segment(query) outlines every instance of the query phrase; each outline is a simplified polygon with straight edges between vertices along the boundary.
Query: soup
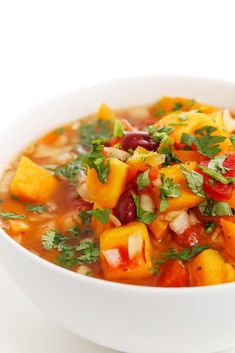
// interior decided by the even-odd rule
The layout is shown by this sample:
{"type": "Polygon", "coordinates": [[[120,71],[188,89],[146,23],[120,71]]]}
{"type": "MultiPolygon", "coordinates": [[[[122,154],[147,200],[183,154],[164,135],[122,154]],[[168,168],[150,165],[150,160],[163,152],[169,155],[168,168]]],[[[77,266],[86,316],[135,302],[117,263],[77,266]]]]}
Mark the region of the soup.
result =
{"type": "Polygon", "coordinates": [[[235,121],[229,111],[199,103],[192,99],[164,97],[152,105],[130,108],[119,111],[113,111],[103,103],[96,114],[59,127],[43,136],[26,148],[4,173],[0,183],[0,222],[2,228],[15,240],[30,251],[51,262],[83,275],[119,282],[160,287],[180,287],[209,285],[235,281],[235,138],[233,134],[235,121]]]}

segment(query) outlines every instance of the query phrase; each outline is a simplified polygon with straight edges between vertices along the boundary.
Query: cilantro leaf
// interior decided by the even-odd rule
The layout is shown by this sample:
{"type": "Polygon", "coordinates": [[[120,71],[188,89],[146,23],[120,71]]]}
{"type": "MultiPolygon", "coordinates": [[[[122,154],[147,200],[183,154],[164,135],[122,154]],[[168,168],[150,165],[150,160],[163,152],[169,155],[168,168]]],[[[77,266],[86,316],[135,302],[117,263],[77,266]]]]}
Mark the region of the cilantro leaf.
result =
{"type": "Polygon", "coordinates": [[[215,221],[211,221],[207,223],[204,227],[206,233],[208,234],[212,233],[215,228],[216,228],[217,224],[215,221]]]}
{"type": "Polygon", "coordinates": [[[198,205],[200,211],[203,216],[233,216],[233,213],[231,209],[229,204],[226,202],[219,201],[219,202],[209,199],[207,199],[198,205]]]}
{"type": "Polygon", "coordinates": [[[81,166],[81,158],[77,158],[77,159],[65,165],[61,165],[56,167],[53,174],[63,179],[67,179],[68,181],[72,183],[76,181],[76,178],[83,168],[81,166]]]}
{"type": "Polygon", "coordinates": [[[225,173],[227,169],[223,165],[223,163],[227,157],[228,156],[223,155],[219,155],[221,156],[218,156],[210,160],[208,164],[208,168],[212,169],[213,170],[220,173],[225,173]]]}
{"type": "Polygon", "coordinates": [[[113,129],[113,125],[114,124],[109,121],[98,120],[90,124],[88,124],[82,125],[79,129],[80,139],[80,143],[85,147],[90,147],[92,143],[92,140],[96,139],[100,139],[103,142],[107,142],[111,140],[112,138],[113,129]]]}
{"type": "Polygon", "coordinates": [[[40,214],[46,212],[48,210],[46,206],[40,205],[38,205],[26,203],[25,206],[26,209],[31,212],[40,214]]]}
{"type": "Polygon", "coordinates": [[[197,167],[201,169],[205,174],[211,177],[215,180],[220,182],[224,184],[228,184],[229,183],[229,179],[225,177],[222,176],[222,174],[214,170],[207,167],[201,165],[197,165],[197,167]]]}
{"type": "Polygon", "coordinates": [[[148,168],[146,171],[138,175],[137,180],[138,190],[141,190],[150,185],[149,172],[148,168]]]}
{"type": "Polygon", "coordinates": [[[143,209],[140,207],[140,203],[139,196],[135,195],[137,194],[132,193],[133,200],[135,205],[137,218],[140,222],[142,222],[146,224],[151,224],[153,221],[157,216],[154,212],[147,211],[143,209]]]}
{"type": "Polygon", "coordinates": [[[9,220],[17,220],[26,219],[27,217],[23,215],[18,214],[14,212],[0,212],[0,216],[2,219],[9,220]]]}
{"type": "Polygon", "coordinates": [[[158,143],[160,143],[162,140],[169,141],[169,136],[167,135],[171,134],[174,130],[174,128],[166,126],[161,126],[163,127],[158,128],[154,125],[150,125],[144,130],[147,131],[152,139],[158,143]]]}
{"type": "Polygon", "coordinates": [[[86,263],[90,264],[96,262],[99,258],[100,251],[99,250],[95,242],[91,241],[83,241],[85,242],[81,242],[79,246],[75,250],[80,252],[80,254],[77,258],[77,263],[80,264],[86,263]]]}
{"type": "Polygon", "coordinates": [[[198,196],[204,198],[205,196],[205,194],[203,190],[203,176],[197,172],[188,170],[182,163],[180,166],[181,173],[182,172],[186,178],[187,182],[187,184],[193,193],[198,196]]]}
{"type": "Polygon", "coordinates": [[[173,107],[173,111],[176,111],[182,109],[183,105],[181,102],[175,102],[175,103],[173,107]]]}
{"type": "Polygon", "coordinates": [[[42,236],[42,243],[43,247],[47,250],[50,250],[54,248],[57,248],[58,244],[63,240],[63,236],[61,232],[56,231],[52,229],[47,232],[47,233],[42,236]]]}
{"type": "Polygon", "coordinates": [[[230,138],[231,142],[233,147],[235,148],[235,135],[233,134],[230,138]]]}
{"type": "Polygon", "coordinates": [[[106,224],[107,224],[109,220],[110,210],[109,208],[105,208],[104,210],[101,210],[98,208],[94,210],[82,211],[80,211],[79,216],[82,220],[82,222],[86,225],[88,225],[92,216],[93,216],[101,222],[101,223],[106,224]]]}
{"type": "Polygon", "coordinates": [[[108,162],[106,158],[101,152],[103,151],[104,147],[105,146],[101,145],[101,140],[97,139],[92,141],[92,151],[89,152],[83,156],[83,160],[82,165],[85,167],[87,167],[95,169],[98,178],[101,183],[107,183],[109,174],[111,169],[109,159],[108,162]]]}
{"type": "Polygon", "coordinates": [[[194,136],[189,134],[183,133],[181,138],[181,142],[191,147],[193,143],[196,147],[198,152],[201,154],[211,158],[215,157],[221,150],[219,146],[219,143],[223,142],[226,138],[225,136],[220,136],[216,135],[216,136],[210,134],[218,130],[214,127],[210,126],[205,126],[201,128],[194,131],[195,134],[200,136],[194,136]]]}
{"type": "Polygon", "coordinates": [[[124,133],[124,127],[122,123],[119,119],[116,119],[114,125],[114,137],[122,137],[124,133]]]}
{"type": "Polygon", "coordinates": [[[162,184],[158,185],[158,189],[160,190],[160,200],[161,198],[160,206],[160,212],[163,212],[167,209],[169,205],[167,199],[169,197],[175,198],[181,196],[181,193],[179,188],[179,184],[174,183],[173,179],[166,177],[164,173],[163,174],[162,172],[161,177],[162,184]]]}

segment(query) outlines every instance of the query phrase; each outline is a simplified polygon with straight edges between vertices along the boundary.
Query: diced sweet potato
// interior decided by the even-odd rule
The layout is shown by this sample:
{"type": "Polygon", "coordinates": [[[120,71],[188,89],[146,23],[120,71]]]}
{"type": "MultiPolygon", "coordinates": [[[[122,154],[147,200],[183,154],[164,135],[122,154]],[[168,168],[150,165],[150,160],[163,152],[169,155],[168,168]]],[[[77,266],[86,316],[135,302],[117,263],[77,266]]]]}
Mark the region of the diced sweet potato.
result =
{"type": "Polygon", "coordinates": [[[235,271],[233,267],[228,263],[227,264],[217,250],[207,249],[202,252],[194,258],[191,262],[189,266],[192,280],[194,285],[198,286],[211,285],[223,283],[235,280],[235,271]]]}
{"type": "Polygon", "coordinates": [[[167,233],[168,223],[168,222],[163,221],[156,218],[150,225],[149,227],[151,231],[157,240],[163,240],[167,233]]]}
{"type": "MultiPolygon", "coordinates": [[[[159,173],[162,174],[163,174],[167,177],[172,178],[175,183],[181,183],[185,185],[186,185],[186,180],[184,174],[181,172],[179,163],[174,165],[166,167],[160,169],[159,173]]],[[[196,167],[196,162],[191,161],[184,164],[185,169],[186,168],[189,170],[194,170],[196,167]]]]}
{"type": "Polygon", "coordinates": [[[224,234],[225,248],[226,252],[232,257],[235,258],[235,224],[232,222],[228,220],[221,218],[221,223],[223,230],[224,234]]]}
{"type": "Polygon", "coordinates": [[[12,181],[10,188],[11,193],[18,196],[24,200],[39,202],[44,202],[48,200],[56,189],[58,182],[56,178],[48,172],[25,156],[22,156],[18,167],[15,175],[12,181]]]}
{"type": "Polygon", "coordinates": [[[204,160],[205,160],[205,157],[197,152],[195,151],[178,150],[174,150],[174,153],[179,159],[182,163],[185,163],[189,161],[194,161],[198,163],[199,163],[204,160]]]}
{"type": "MultiPolygon", "coordinates": [[[[96,237],[99,238],[102,233],[108,229],[113,227],[113,223],[110,221],[106,224],[105,224],[101,222],[95,217],[92,216],[91,223],[92,226],[95,231],[96,237]]],[[[96,202],[95,202],[93,206],[93,210],[98,209],[104,210],[103,209],[105,208],[101,206],[96,202]]]]}
{"type": "Polygon", "coordinates": [[[107,105],[103,103],[100,107],[98,113],[97,112],[98,119],[108,121],[113,121],[118,118],[116,116],[114,113],[107,105]]]}
{"type": "Polygon", "coordinates": [[[127,279],[142,278],[151,276],[150,270],[152,265],[151,261],[150,242],[148,232],[146,226],[142,223],[138,222],[134,222],[124,226],[110,229],[101,234],[100,239],[100,247],[102,268],[105,277],[109,279],[127,279]]]}
{"type": "Polygon", "coordinates": [[[111,158],[110,161],[111,170],[108,176],[108,183],[101,183],[98,179],[95,169],[88,169],[87,176],[87,187],[89,192],[94,200],[100,205],[105,208],[105,207],[110,208],[114,208],[117,204],[119,198],[124,189],[126,181],[128,166],[124,163],[117,159],[111,158]]]}
{"type": "Polygon", "coordinates": [[[9,220],[9,226],[12,233],[16,235],[19,234],[26,232],[30,227],[28,222],[24,220],[9,220]]]}

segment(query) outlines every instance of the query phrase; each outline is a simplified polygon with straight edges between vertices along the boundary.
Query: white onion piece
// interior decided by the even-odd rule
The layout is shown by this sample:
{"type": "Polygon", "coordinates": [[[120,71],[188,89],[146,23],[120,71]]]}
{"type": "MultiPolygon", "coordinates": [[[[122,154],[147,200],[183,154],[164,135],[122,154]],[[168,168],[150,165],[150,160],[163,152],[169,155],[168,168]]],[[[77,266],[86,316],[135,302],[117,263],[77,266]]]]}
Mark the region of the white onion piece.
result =
{"type": "Polygon", "coordinates": [[[129,117],[136,119],[144,119],[148,118],[150,114],[149,113],[148,109],[147,108],[143,106],[144,107],[135,107],[128,109],[128,113],[129,117]]]}
{"type": "Polygon", "coordinates": [[[165,220],[169,222],[174,220],[182,211],[173,211],[166,213],[166,215],[164,217],[165,220]]]}
{"type": "Polygon", "coordinates": [[[155,208],[154,202],[153,201],[151,197],[147,194],[143,194],[141,195],[140,196],[140,206],[143,210],[151,212],[154,212],[155,208]]]}
{"type": "Polygon", "coordinates": [[[77,274],[78,273],[82,275],[85,275],[91,271],[91,270],[88,266],[84,265],[80,265],[77,270],[77,274]]]}
{"type": "Polygon", "coordinates": [[[89,192],[87,187],[87,183],[85,182],[81,183],[76,187],[76,189],[81,198],[85,201],[91,203],[95,202],[94,201],[91,196],[89,192]]]}
{"type": "Polygon", "coordinates": [[[188,227],[189,229],[190,224],[189,222],[189,218],[188,214],[184,211],[183,211],[172,221],[171,221],[169,225],[171,229],[172,230],[177,234],[179,235],[183,233],[188,227]]]}
{"type": "Polygon", "coordinates": [[[196,216],[195,212],[191,210],[189,213],[189,221],[190,225],[195,225],[199,223],[200,223],[196,216]]]}
{"type": "Polygon", "coordinates": [[[129,236],[128,241],[128,251],[129,259],[131,260],[137,255],[142,252],[143,243],[143,239],[141,235],[141,233],[137,233],[129,236]]]}
{"type": "Polygon", "coordinates": [[[104,150],[108,153],[110,157],[115,157],[121,160],[122,161],[124,161],[130,157],[131,157],[131,154],[127,152],[117,148],[111,147],[104,147],[104,150]]]}
{"type": "Polygon", "coordinates": [[[115,268],[116,268],[121,264],[122,260],[119,250],[120,249],[112,249],[108,250],[103,250],[103,254],[110,267],[115,268]]]}
{"type": "Polygon", "coordinates": [[[75,153],[71,152],[65,152],[63,153],[58,155],[53,158],[54,163],[59,164],[65,164],[75,159],[76,157],[75,153]]]}
{"type": "Polygon", "coordinates": [[[114,225],[116,227],[120,227],[122,225],[118,218],[112,214],[110,214],[109,219],[114,225]]]}
{"type": "Polygon", "coordinates": [[[35,149],[34,156],[35,158],[39,158],[56,157],[62,154],[62,153],[67,152],[73,149],[73,146],[66,146],[59,148],[57,148],[41,144],[35,149]]]}
{"type": "Polygon", "coordinates": [[[15,173],[15,171],[8,169],[10,170],[8,170],[4,173],[2,179],[1,177],[0,188],[0,193],[4,193],[8,192],[9,188],[10,185],[15,173]]]}
{"type": "Polygon", "coordinates": [[[228,109],[225,109],[223,113],[223,119],[225,127],[229,132],[233,132],[235,129],[235,120],[231,115],[228,109]]]}
{"type": "Polygon", "coordinates": [[[58,147],[62,147],[65,146],[68,142],[68,136],[67,136],[63,134],[59,136],[58,137],[55,142],[54,145],[54,146],[58,147]]]}

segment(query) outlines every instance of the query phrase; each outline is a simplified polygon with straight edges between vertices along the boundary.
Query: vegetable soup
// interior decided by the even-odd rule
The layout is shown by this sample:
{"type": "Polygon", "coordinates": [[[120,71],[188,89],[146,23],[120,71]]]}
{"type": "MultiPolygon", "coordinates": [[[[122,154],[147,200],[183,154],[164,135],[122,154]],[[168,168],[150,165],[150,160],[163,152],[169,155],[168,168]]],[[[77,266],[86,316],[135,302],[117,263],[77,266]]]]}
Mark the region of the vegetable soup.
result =
{"type": "Polygon", "coordinates": [[[173,97],[163,97],[154,104],[114,111],[103,103],[96,114],[59,127],[29,145],[5,172],[0,181],[0,225],[13,239],[33,253],[51,262],[83,275],[124,283],[161,287],[179,287],[211,285],[235,281],[235,142],[233,113],[228,110],[199,103],[192,99],[173,97]]]}

